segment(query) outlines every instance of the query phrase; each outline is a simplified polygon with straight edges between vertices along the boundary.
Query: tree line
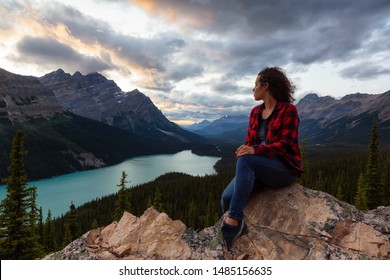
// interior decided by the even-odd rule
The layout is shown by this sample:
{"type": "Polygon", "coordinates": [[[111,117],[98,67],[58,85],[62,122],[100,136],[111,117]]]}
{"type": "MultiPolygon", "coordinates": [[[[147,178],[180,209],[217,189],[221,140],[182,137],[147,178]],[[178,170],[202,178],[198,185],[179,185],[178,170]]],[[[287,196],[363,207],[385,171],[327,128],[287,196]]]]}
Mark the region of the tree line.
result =
{"type": "MultiPolygon", "coordinates": [[[[217,174],[203,176],[192,176],[181,173],[169,173],[161,176],[153,181],[130,188],[126,186],[132,181],[124,171],[118,179],[118,193],[96,199],[77,207],[71,204],[68,212],[57,218],[53,218],[49,209],[47,217],[43,217],[41,208],[37,208],[36,201],[37,192],[35,186],[29,187],[26,181],[27,175],[24,168],[24,159],[26,152],[23,146],[26,136],[21,130],[15,134],[11,150],[8,170],[9,176],[3,180],[7,187],[7,195],[0,205],[0,259],[31,259],[40,258],[48,253],[59,250],[89,230],[107,225],[120,219],[125,210],[139,217],[151,205],[161,212],[165,212],[173,219],[179,219],[189,227],[198,230],[215,224],[221,218],[220,196],[223,190],[234,176],[234,158],[224,157],[217,169],[217,174]]],[[[306,187],[326,192],[363,210],[372,209],[382,205],[390,205],[390,151],[379,149],[377,125],[373,123],[371,141],[365,150],[361,148],[352,151],[332,152],[328,149],[308,147],[302,141],[302,149],[304,173],[298,182],[306,187]]]]}
{"type": "Polygon", "coordinates": [[[303,186],[314,189],[326,192],[345,202],[354,205],[361,210],[373,209],[379,206],[386,205],[390,205],[390,152],[389,147],[380,148],[378,140],[378,130],[377,123],[373,121],[371,132],[371,137],[370,142],[367,147],[362,146],[350,147],[336,147],[328,148],[318,147],[309,149],[305,147],[305,141],[303,141],[302,146],[303,166],[304,172],[299,181],[303,186]]]}

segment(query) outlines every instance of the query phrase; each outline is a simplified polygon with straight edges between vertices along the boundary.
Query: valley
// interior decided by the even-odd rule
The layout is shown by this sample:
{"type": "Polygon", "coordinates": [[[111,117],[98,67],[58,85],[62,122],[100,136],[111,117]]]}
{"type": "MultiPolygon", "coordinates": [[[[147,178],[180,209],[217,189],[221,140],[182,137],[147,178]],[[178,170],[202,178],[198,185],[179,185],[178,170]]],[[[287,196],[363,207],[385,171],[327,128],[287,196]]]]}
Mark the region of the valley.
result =
{"type": "Polygon", "coordinates": [[[157,154],[171,154],[190,149],[199,154],[205,154],[218,156],[219,152],[212,143],[205,138],[182,129],[177,125],[167,120],[162,114],[146,96],[137,91],[128,94],[121,92],[119,88],[115,87],[115,83],[98,74],[82,76],[79,72],[73,75],[77,82],[66,80],[73,77],[60,71],[53,73],[50,77],[59,84],[60,89],[54,91],[42,84],[38,78],[10,73],[0,68],[0,178],[6,178],[12,139],[18,129],[26,132],[26,170],[28,174],[28,180],[35,180],[47,178],[83,170],[93,169],[118,163],[135,156],[157,154]],[[71,97],[64,100],[57,96],[53,92],[61,91],[61,85],[69,90],[66,95],[71,97]],[[75,83],[76,91],[70,91],[75,83]],[[98,99],[95,94],[100,94],[98,99]],[[83,96],[80,100],[77,96],[83,96]]]}

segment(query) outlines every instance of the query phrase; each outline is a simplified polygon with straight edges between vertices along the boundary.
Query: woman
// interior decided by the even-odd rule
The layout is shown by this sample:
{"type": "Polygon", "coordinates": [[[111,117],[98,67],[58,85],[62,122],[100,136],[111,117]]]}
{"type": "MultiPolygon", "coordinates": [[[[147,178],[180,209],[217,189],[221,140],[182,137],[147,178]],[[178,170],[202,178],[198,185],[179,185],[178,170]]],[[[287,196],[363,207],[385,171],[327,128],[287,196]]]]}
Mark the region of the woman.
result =
{"type": "Polygon", "coordinates": [[[302,171],[300,149],[298,141],[298,129],[299,121],[297,109],[292,103],[294,99],[293,97],[294,87],[281,68],[276,67],[270,67],[264,69],[257,75],[253,92],[255,101],[262,100],[263,103],[253,108],[249,120],[248,132],[245,145],[241,145],[236,151],[237,160],[236,167],[236,175],[223,192],[221,200],[223,213],[228,212],[223,221],[221,231],[226,244],[230,248],[235,239],[246,231],[246,226],[243,220],[243,210],[255,183],[270,186],[280,187],[292,184],[302,171]]]}

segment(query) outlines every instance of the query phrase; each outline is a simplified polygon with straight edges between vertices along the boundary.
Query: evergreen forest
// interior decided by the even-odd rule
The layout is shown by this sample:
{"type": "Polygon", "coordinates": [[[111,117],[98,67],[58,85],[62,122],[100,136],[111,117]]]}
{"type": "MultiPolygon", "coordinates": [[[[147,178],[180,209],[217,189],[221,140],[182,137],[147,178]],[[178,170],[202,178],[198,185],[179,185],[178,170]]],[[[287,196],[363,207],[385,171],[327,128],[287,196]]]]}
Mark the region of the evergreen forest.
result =
{"type": "MultiPolygon", "coordinates": [[[[217,173],[213,175],[201,176],[192,176],[181,173],[168,173],[151,182],[130,188],[126,184],[131,180],[124,171],[118,181],[118,192],[89,202],[76,208],[72,203],[68,212],[57,218],[52,218],[50,210],[45,218],[42,214],[42,209],[36,209],[36,188],[28,186],[24,169],[24,160],[26,153],[23,145],[26,135],[21,131],[17,131],[11,149],[8,169],[9,175],[4,180],[8,193],[0,206],[0,259],[31,259],[40,258],[47,254],[61,249],[72,241],[91,229],[106,226],[121,217],[125,210],[139,217],[147,208],[152,206],[161,212],[165,212],[173,219],[179,219],[189,227],[198,230],[215,224],[221,218],[220,197],[223,190],[234,176],[235,158],[230,156],[234,149],[225,149],[223,159],[215,166],[217,173]]],[[[373,122],[370,142],[366,146],[344,147],[307,147],[303,138],[301,145],[304,172],[298,182],[306,187],[326,192],[363,210],[373,209],[379,206],[390,206],[390,147],[378,147],[378,129],[373,122]]]]}

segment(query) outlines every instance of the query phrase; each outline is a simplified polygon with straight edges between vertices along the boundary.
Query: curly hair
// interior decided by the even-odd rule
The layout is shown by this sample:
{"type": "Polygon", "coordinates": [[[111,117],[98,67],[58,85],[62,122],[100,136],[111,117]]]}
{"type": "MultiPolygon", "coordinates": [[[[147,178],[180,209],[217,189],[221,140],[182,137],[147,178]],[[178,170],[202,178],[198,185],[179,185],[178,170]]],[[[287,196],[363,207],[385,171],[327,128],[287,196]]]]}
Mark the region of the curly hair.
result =
{"type": "Polygon", "coordinates": [[[277,67],[267,67],[260,71],[258,75],[260,78],[260,82],[263,83],[268,82],[269,86],[269,90],[271,95],[275,100],[285,102],[292,102],[295,100],[293,94],[295,90],[295,86],[293,84],[289,79],[281,68],[277,67]]]}

